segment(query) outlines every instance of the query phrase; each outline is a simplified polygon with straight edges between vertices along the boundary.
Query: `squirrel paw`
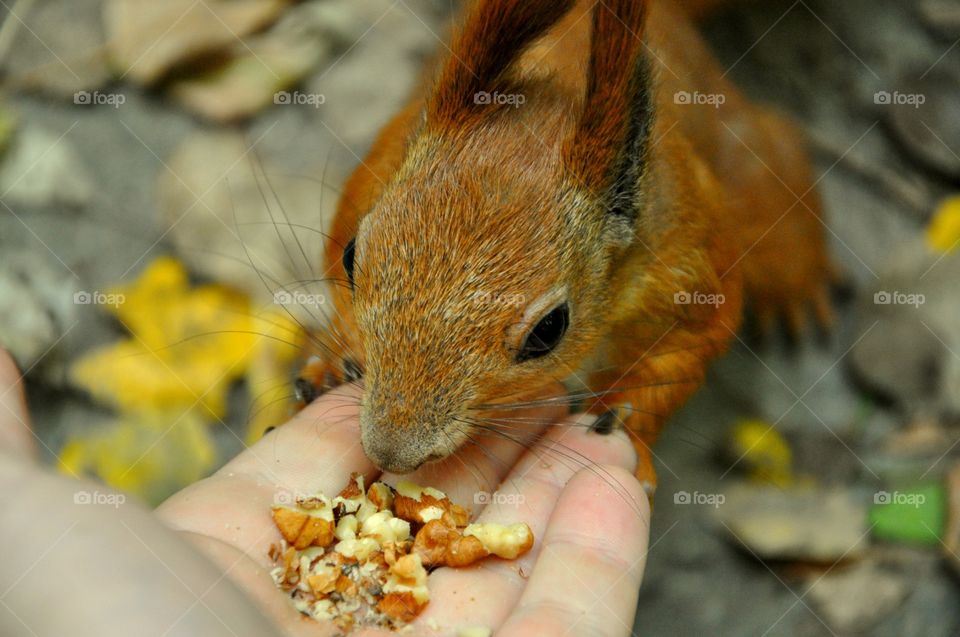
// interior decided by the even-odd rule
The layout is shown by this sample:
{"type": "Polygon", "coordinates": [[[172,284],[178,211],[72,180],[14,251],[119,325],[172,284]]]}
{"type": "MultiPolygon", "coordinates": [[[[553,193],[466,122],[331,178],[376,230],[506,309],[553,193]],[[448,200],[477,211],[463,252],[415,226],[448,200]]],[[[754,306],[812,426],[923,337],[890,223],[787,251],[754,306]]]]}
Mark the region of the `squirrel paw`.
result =
{"type": "MultiPolygon", "coordinates": [[[[815,326],[823,333],[829,332],[834,319],[830,291],[841,283],[841,277],[838,269],[831,261],[824,247],[817,242],[802,248],[791,247],[789,260],[784,257],[784,250],[764,250],[746,259],[744,272],[748,306],[754,317],[759,335],[763,338],[773,332],[778,323],[784,326],[789,337],[797,340],[808,329],[811,317],[815,326]]],[[[769,237],[772,242],[777,237],[769,237]]]]}
{"type": "Polygon", "coordinates": [[[312,402],[325,393],[343,384],[357,381],[362,378],[362,370],[359,364],[352,359],[346,358],[338,363],[314,356],[309,359],[301,370],[294,383],[297,400],[301,408],[312,402]]]}
{"type": "Polygon", "coordinates": [[[749,306],[754,315],[758,335],[763,338],[774,332],[778,324],[783,325],[790,339],[799,339],[808,329],[812,316],[814,326],[823,333],[829,333],[834,320],[834,313],[830,297],[835,278],[831,275],[829,279],[806,282],[793,288],[785,288],[778,294],[761,294],[752,296],[749,306]]]}
{"type": "Polygon", "coordinates": [[[635,411],[630,403],[625,403],[611,408],[601,405],[596,406],[601,410],[597,419],[591,427],[589,431],[601,435],[608,435],[618,429],[625,429],[634,447],[638,457],[638,462],[635,475],[651,501],[656,491],[657,479],[650,447],[644,439],[637,432],[642,429],[641,414],[635,411]]]}

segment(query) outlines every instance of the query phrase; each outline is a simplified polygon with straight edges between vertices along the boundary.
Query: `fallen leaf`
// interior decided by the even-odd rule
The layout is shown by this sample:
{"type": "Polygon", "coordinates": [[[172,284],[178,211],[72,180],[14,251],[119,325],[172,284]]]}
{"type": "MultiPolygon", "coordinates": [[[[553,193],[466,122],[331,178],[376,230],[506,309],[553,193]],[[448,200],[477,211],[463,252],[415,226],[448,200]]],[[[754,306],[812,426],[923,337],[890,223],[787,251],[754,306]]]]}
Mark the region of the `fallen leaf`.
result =
{"type": "Polygon", "coordinates": [[[17,125],[17,117],[13,112],[0,106],[0,155],[6,150],[12,138],[17,125]]]}
{"type": "Polygon", "coordinates": [[[853,560],[862,555],[869,543],[866,504],[859,502],[847,491],[809,488],[797,489],[783,489],[750,485],[741,485],[726,492],[726,501],[717,510],[717,515],[734,540],[747,547],[752,554],[763,560],[785,560],[832,564],[841,559],[853,560]]]}
{"type": "Polygon", "coordinates": [[[17,32],[8,51],[0,53],[5,73],[5,85],[6,89],[41,91],[58,96],[70,97],[79,91],[96,89],[109,81],[113,75],[109,63],[101,20],[102,0],[47,0],[33,3],[28,11],[18,13],[11,25],[17,32]]]}
{"type": "Polygon", "coordinates": [[[890,129],[896,138],[913,157],[927,167],[951,179],[960,178],[960,158],[953,149],[960,147],[960,119],[956,115],[956,106],[960,99],[960,82],[954,71],[941,65],[932,67],[927,71],[906,74],[894,83],[900,90],[876,94],[882,98],[881,107],[889,110],[890,129]]]}
{"type": "Polygon", "coordinates": [[[206,476],[216,462],[217,454],[206,423],[196,414],[187,412],[176,415],[172,412],[128,414],[101,425],[88,434],[70,439],[59,453],[59,470],[70,475],[94,475],[113,487],[139,496],[149,503],[157,504],[177,490],[206,476]]]}
{"type": "Polygon", "coordinates": [[[308,5],[302,5],[292,9],[273,27],[264,33],[247,38],[243,43],[235,43],[226,53],[230,58],[212,70],[174,82],[171,86],[171,93],[189,109],[215,122],[226,123],[249,117],[268,106],[285,103],[282,91],[294,85],[323,59],[330,49],[321,29],[316,24],[312,27],[306,19],[314,16],[308,5]]]}
{"type": "Polygon", "coordinates": [[[825,574],[818,574],[812,578],[807,593],[822,613],[829,624],[843,634],[863,634],[884,616],[893,612],[911,590],[910,582],[904,576],[883,568],[874,561],[865,561],[846,568],[840,567],[825,574]]]}
{"type": "Polygon", "coordinates": [[[960,36],[960,8],[954,0],[922,0],[917,6],[921,19],[928,28],[952,40],[960,36]]]}
{"type": "Polygon", "coordinates": [[[104,7],[104,20],[108,38],[108,44],[115,64],[123,75],[138,83],[150,85],[157,82],[176,66],[190,60],[216,52],[236,42],[245,36],[272,23],[290,2],[284,0],[166,0],[159,2],[152,0],[108,0],[104,7]]]}
{"type": "Polygon", "coordinates": [[[170,258],[161,258],[150,265],[136,282],[107,291],[105,308],[112,312],[131,334],[131,338],[95,349],[74,363],[69,373],[72,382],[102,402],[122,412],[166,412],[186,409],[195,410],[203,417],[220,419],[225,415],[227,391],[233,383],[245,375],[259,348],[270,347],[288,360],[297,350],[295,329],[281,336],[295,345],[287,345],[272,338],[271,333],[282,329],[254,316],[246,296],[220,285],[190,287],[186,271],[180,263],[170,258]]]}
{"type": "Polygon", "coordinates": [[[191,270],[211,279],[233,286],[246,293],[256,302],[273,303],[275,294],[287,288],[315,302],[288,307],[290,311],[301,323],[323,323],[327,291],[319,266],[323,248],[324,219],[330,219],[337,197],[309,175],[323,175],[322,170],[303,169],[304,178],[273,172],[269,158],[255,158],[243,136],[232,132],[198,133],[185,140],[166,161],[170,169],[158,176],[157,191],[162,219],[173,227],[168,237],[191,270]]]}
{"type": "Polygon", "coordinates": [[[750,476],[759,481],[783,487],[790,485],[793,481],[792,466],[792,452],[788,442],[772,424],[761,420],[748,420],[740,421],[734,425],[730,437],[730,452],[734,459],[744,464],[750,476]]]}
{"type": "Polygon", "coordinates": [[[949,253],[957,249],[960,244],[960,195],[954,195],[942,201],[936,210],[926,230],[926,240],[929,247],[933,250],[938,252],[949,253]]]}

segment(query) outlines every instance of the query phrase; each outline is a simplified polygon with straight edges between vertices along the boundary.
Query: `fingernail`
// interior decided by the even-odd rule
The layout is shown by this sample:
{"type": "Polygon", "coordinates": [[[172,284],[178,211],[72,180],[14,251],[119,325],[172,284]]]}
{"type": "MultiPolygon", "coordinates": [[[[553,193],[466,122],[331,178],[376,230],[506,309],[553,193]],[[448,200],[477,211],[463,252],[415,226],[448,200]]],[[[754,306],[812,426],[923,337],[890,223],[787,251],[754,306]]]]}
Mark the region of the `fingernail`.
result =
{"type": "Polygon", "coordinates": [[[588,431],[601,435],[608,435],[613,432],[616,422],[616,410],[610,410],[600,415],[590,427],[588,431]]]}

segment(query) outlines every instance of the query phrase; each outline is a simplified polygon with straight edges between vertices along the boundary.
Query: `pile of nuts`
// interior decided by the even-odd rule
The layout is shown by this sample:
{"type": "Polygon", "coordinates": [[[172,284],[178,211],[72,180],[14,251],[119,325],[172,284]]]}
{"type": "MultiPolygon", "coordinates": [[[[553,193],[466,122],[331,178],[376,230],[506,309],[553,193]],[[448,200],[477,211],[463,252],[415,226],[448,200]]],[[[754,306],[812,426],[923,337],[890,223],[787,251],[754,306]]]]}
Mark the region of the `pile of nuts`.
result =
{"type": "Polygon", "coordinates": [[[284,540],[270,547],[269,557],[278,565],[270,572],[277,586],[288,593],[295,607],[303,614],[318,620],[331,621],[346,633],[358,626],[376,626],[399,629],[415,618],[428,604],[427,572],[441,566],[465,567],[491,555],[512,560],[529,551],[535,541],[530,527],[524,523],[505,525],[488,523],[470,524],[467,510],[453,503],[443,492],[403,481],[395,488],[378,481],[365,490],[363,476],[355,473],[341,493],[332,499],[320,494],[298,498],[293,506],[273,506],[273,519],[284,540]]]}

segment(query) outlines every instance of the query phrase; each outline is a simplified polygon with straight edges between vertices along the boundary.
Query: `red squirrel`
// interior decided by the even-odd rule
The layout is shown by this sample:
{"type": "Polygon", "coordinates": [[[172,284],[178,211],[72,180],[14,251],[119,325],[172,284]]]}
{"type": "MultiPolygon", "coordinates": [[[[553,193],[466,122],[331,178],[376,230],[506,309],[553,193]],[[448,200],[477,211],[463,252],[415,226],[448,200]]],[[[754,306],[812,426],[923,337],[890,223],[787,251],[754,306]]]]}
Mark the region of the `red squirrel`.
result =
{"type": "Polygon", "coordinates": [[[627,428],[640,457],[638,477],[651,492],[656,482],[650,450],[663,423],[701,384],[706,367],[735,337],[745,300],[765,325],[779,318],[797,332],[811,313],[823,325],[831,320],[827,289],[833,272],[826,252],[820,204],[800,133],[788,120],[745,99],[727,79],[696,31],[689,13],[671,0],[478,0],[470,4],[445,53],[421,89],[383,129],[366,158],[347,181],[326,246],[325,270],[344,284],[334,288],[329,342],[303,370],[300,384],[314,394],[339,383],[362,380],[360,431],[364,453],[383,470],[405,473],[458,451],[485,409],[521,412],[538,401],[517,402],[517,396],[562,396],[599,416],[595,429],[627,428]]]}

